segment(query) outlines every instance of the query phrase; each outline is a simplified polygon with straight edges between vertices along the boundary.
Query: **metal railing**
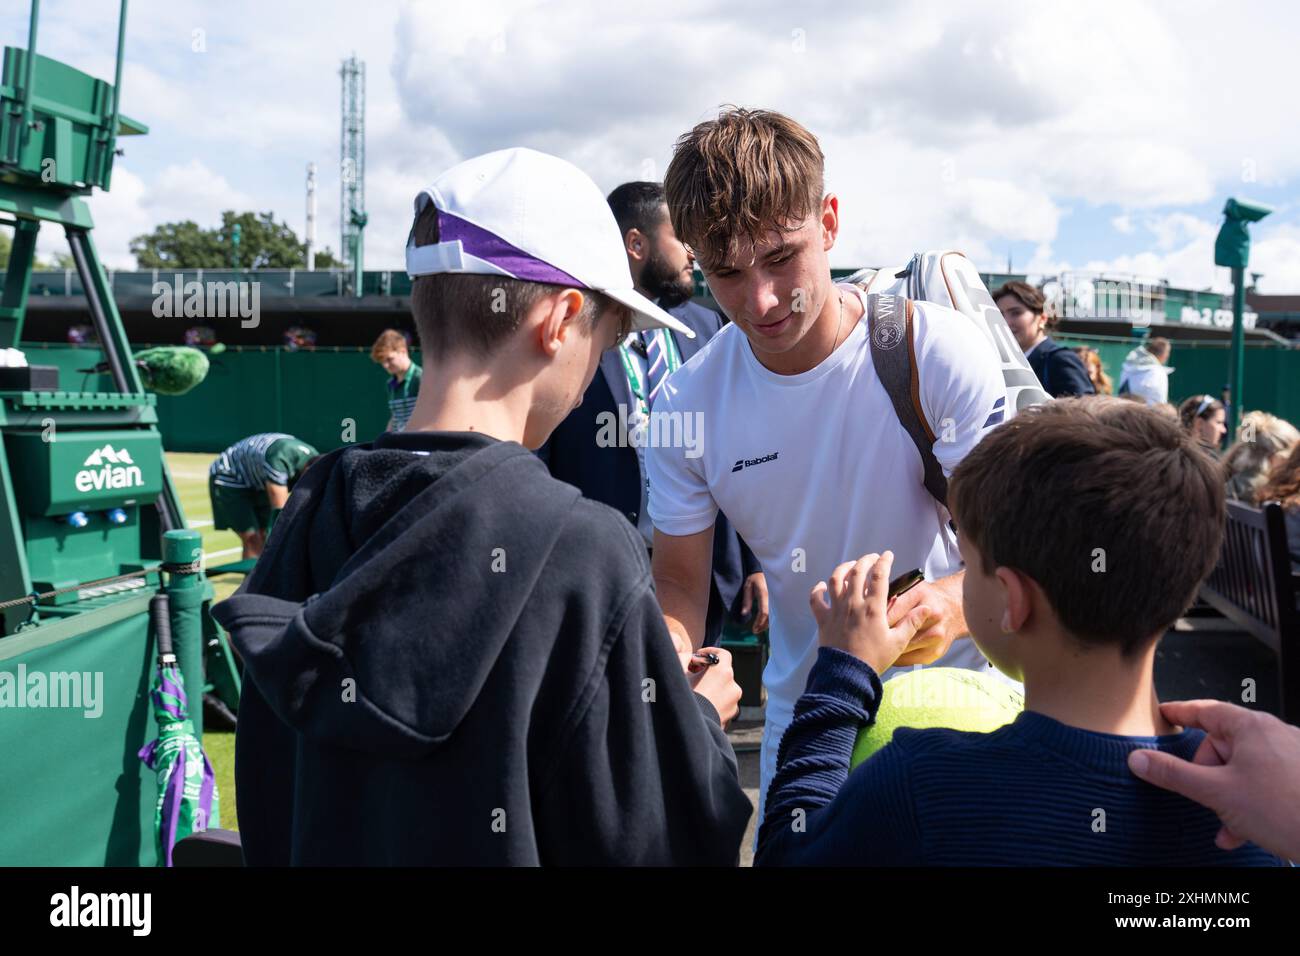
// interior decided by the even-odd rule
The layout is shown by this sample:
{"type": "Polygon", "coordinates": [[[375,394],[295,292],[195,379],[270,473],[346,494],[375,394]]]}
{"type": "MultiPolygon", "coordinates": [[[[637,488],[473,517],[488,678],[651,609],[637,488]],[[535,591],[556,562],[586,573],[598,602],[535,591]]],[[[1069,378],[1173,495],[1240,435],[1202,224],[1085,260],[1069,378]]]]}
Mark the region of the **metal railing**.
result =
{"type": "MultiPolygon", "coordinates": [[[[352,294],[352,273],[346,270],[314,270],[298,269],[276,270],[195,269],[185,270],[152,269],[148,270],[106,270],[110,290],[116,300],[128,297],[156,297],[163,289],[172,290],[176,284],[197,283],[258,282],[261,296],[306,297],[340,297],[352,294]]],[[[59,270],[34,270],[31,275],[30,296],[83,296],[84,290],[76,269],[59,270]]],[[[411,281],[405,271],[384,270],[363,272],[362,295],[404,296],[410,293],[411,281]]]]}

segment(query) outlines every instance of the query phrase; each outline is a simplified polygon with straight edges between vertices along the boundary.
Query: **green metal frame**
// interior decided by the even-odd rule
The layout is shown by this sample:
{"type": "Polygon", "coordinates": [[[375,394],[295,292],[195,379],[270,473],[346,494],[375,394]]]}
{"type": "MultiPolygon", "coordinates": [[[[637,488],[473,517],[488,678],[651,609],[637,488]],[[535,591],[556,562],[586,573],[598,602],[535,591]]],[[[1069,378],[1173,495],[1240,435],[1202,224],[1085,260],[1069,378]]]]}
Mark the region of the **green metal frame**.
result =
{"type": "MultiPolygon", "coordinates": [[[[147,127],[123,118],[120,107],[127,1],[120,4],[114,85],[110,85],[62,63],[36,54],[40,2],[32,0],[27,49],[5,47],[0,85],[0,214],[14,225],[13,247],[0,292],[0,347],[20,346],[39,229],[46,223],[63,227],[116,391],[143,399],[143,388],[123,324],[91,235],[93,220],[83,198],[96,187],[108,190],[118,134],[146,133],[147,127]]],[[[23,547],[14,501],[10,464],[0,463],[0,556],[4,561],[0,582],[31,586],[25,562],[16,555],[23,547]]],[[[174,482],[163,462],[164,487],[156,502],[160,531],[186,527],[174,482]]],[[[70,394],[62,404],[81,418],[112,420],[115,413],[70,394]]]]}
{"type": "MultiPolygon", "coordinates": [[[[205,656],[227,651],[206,612],[214,591],[200,570],[188,566],[201,552],[201,536],[188,529],[162,450],[155,395],[145,393],[124,326],[91,234],[94,222],[82,197],[109,187],[118,136],[146,131],[120,114],[120,97],[127,3],[121,2],[115,82],[111,85],[35,53],[40,3],[32,1],[28,49],[5,48],[0,76],[0,220],[14,227],[13,250],[0,287],[0,347],[20,347],[40,227],[49,224],[63,228],[109,373],[112,391],[0,391],[0,600],[67,586],[69,591],[0,612],[0,666],[97,672],[105,684],[102,719],[84,725],[66,711],[17,710],[0,724],[0,751],[24,779],[24,788],[0,788],[0,818],[17,822],[0,836],[0,858],[42,865],[155,863],[152,822],[158,782],[137,757],[138,748],[155,732],[148,699],[156,651],[147,612],[149,596],[164,585],[159,560],[166,566],[175,646],[190,695],[191,721],[201,735],[205,656]],[[71,471],[80,467],[85,446],[87,466],[109,455],[101,475],[135,471],[135,483],[82,487],[78,470],[74,494],[71,471]],[[83,506],[87,513],[112,505],[126,510],[126,519],[96,526],[63,523],[62,508],[83,506]],[[88,581],[143,572],[144,587],[84,593],[88,581]],[[49,422],[55,427],[49,440],[39,432],[49,422]],[[162,486],[152,507],[146,497],[162,486]],[[69,579],[32,581],[33,575],[69,579]]],[[[238,700],[238,675],[229,661],[212,675],[218,692],[238,700]]]]}
{"type": "MultiPolygon", "coordinates": [[[[119,109],[127,3],[121,0],[114,85],[110,86],[71,67],[35,54],[39,12],[39,0],[32,0],[27,49],[5,48],[0,98],[4,108],[0,121],[0,213],[12,218],[16,232],[0,296],[0,347],[17,347],[20,343],[39,229],[44,222],[62,226],[85,293],[90,312],[117,392],[142,395],[143,388],[127,335],[91,235],[93,220],[82,197],[96,186],[108,190],[118,134],[145,133],[145,126],[124,120],[119,109]]],[[[164,487],[156,502],[161,531],[186,527],[176,488],[164,461],[164,487]]],[[[8,545],[0,545],[0,556],[12,550],[17,529],[11,526],[8,545]]],[[[0,474],[0,497],[8,495],[0,474]]]]}

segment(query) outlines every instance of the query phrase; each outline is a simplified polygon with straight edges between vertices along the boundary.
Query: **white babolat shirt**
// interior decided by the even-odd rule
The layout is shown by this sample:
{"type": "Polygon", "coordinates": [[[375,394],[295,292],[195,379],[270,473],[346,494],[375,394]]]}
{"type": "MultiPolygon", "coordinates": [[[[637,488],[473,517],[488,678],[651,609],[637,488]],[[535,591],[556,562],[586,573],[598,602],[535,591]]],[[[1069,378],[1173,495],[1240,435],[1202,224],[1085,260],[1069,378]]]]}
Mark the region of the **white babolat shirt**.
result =
{"type": "MultiPolygon", "coordinates": [[[[873,366],[865,314],[835,351],[812,370],[795,375],[778,375],[759,363],[741,329],[729,323],[667,381],[654,405],[655,415],[702,412],[702,448],[648,447],[649,509],[655,528],[669,535],[690,535],[711,527],[720,509],[759,559],[769,587],[771,656],[763,677],[768,693],[766,720],[778,743],[816,656],[817,628],[809,606],[809,590],[842,563],[872,552],[894,551],[893,574],[920,567],[931,582],[959,571],[962,563],[946,510],[925,490],[921,457],[899,421],[873,366]]],[[[1005,387],[998,360],[984,336],[961,314],[933,303],[915,302],[914,338],[923,413],[937,437],[933,450],[947,476],[988,430],[1001,421],[1005,387]]],[[[970,640],[962,637],[937,664],[984,670],[990,666],[970,640]]],[[[846,294],[860,293],[855,287],[841,286],[846,294]]]]}

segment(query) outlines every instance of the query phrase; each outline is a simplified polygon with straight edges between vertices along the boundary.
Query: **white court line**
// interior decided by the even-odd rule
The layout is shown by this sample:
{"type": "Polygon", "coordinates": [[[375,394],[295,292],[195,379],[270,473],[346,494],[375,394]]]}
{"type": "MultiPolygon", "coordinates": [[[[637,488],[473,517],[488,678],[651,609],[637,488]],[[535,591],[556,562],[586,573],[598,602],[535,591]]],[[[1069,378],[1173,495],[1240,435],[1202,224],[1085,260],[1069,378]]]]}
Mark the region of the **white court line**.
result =
{"type": "Polygon", "coordinates": [[[195,520],[188,523],[188,527],[192,529],[214,525],[214,520],[195,520]]]}
{"type": "Polygon", "coordinates": [[[227,556],[234,554],[242,554],[242,547],[236,547],[215,552],[205,552],[203,556],[206,564],[209,560],[227,556]]]}

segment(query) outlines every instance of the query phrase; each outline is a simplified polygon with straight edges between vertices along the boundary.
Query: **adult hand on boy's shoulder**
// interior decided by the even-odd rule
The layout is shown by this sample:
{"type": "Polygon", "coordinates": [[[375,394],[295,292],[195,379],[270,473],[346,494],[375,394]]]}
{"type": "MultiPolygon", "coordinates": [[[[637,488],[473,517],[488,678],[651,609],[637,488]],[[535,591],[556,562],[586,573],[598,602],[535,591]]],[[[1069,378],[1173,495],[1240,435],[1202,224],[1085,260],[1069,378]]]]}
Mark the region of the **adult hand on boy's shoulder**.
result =
{"type": "Polygon", "coordinates": [[[962,602],[962,571],[934,582],[923,582],[900,595],[888,608],[888,620],[892,626],[897,625],[917,608],[924,606],[929,612],[922,621],[914,636],[896,662],[895,666],[905,666],[930,664],[946,654],[954,640],[968,633],[962,602]]]}
{"type": "Polygon", "coordinates": [[[1135,775],[1151,784],[1174,791],[1213,810],[1223,823],[1215,844],[1225,850],[1234,850],[1248,840],[1287,859],[1300,860],[1300,824],[1294,810],[1300,802],[1300,729],[1286,724],[1272,715],[1221,701],[1196,700],[1162,703],[1161,710],[1166,719],[1181,726],[1201,729],[1207,733],[1191,762],[1160,751],[1138,750],[1129,755],[1129,767],[1135,775]]]}
{"type": "Polygon", "coordinates": [[[892,666],[913,639],[919,628],[933,614],[928,607],[915,605],[892,626],[888,622],[887,594],[894,554],[887,551],[884,555],[868,554],[856,561],[840,564],[832,574],[829,582],[821,581],[810,592],[810,605],[818,627],[820,645],[842,650],[865,662],[879,675],[892,666]]]}

